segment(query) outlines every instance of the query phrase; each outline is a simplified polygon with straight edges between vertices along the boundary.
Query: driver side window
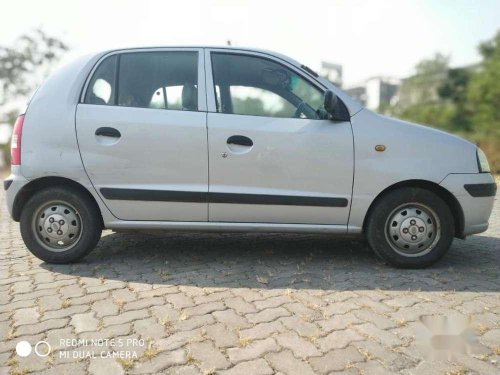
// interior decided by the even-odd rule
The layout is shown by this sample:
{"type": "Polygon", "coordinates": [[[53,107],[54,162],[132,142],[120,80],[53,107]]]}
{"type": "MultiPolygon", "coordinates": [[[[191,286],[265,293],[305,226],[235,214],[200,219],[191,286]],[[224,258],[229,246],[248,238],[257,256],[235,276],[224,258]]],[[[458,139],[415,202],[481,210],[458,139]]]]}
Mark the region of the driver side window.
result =
{"type": "Polygon", "coordinates": [[[253,115],[273,117],[293,117],[296,109],[292,104],[273,92],[261,88],[244,86],[230,86],[230,95],[234,114],[253,115]]]}
{"type": "Polygon", "coordinates": [[[212,66],[216,98],[217,112],[233,114],[288,118],[297,118],[320,119],[323,112],[323,92],[286,67],[271,60],[253,56],[222,53],[212,53],[212,66]]]}

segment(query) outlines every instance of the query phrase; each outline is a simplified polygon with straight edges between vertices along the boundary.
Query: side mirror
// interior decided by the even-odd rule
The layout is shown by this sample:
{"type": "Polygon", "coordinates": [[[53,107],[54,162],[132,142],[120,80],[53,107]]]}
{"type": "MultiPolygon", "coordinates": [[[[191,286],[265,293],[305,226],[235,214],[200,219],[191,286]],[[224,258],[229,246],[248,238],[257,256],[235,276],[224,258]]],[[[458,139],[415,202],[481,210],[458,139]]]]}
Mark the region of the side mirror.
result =
{"type": "Polygon", "coordinates": [[[337,95],[330,90],[326,90],[324,97],[324,107],[326,111],[330,114],[332,120],[341,121],[350,121],[350,116],[344,104],[338,99],[337,95]]]}
{"type": "Polygon", "coordinates": [[[324,95],[324,107],[327,112],[332,115],[333,115],[338,104],[338,98],[331,90],[327,90],[324,95]]]}

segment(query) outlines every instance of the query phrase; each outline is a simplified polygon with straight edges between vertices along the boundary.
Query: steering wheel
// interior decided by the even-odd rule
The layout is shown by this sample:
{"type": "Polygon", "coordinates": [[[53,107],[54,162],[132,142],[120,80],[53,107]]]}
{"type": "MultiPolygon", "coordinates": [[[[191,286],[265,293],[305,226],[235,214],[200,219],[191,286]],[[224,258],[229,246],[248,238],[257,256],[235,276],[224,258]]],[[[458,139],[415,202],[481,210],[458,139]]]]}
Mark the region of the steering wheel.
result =
{"type": "Polygon", "coordinates": [[[300,114],[305,114],[304,112],[304,108],[306,108],[307,104],[306,102],[302,101],[297,107],[294,113],[293,117],[296,118],[301,118],[300,114]]]}

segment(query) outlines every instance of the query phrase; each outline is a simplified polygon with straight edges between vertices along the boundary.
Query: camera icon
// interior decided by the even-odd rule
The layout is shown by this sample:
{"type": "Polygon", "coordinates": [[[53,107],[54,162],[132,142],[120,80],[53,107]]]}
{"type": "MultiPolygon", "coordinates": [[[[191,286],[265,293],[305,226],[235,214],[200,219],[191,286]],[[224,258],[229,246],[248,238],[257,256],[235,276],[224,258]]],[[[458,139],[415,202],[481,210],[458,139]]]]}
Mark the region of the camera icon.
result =
{"type": "MultiPolygon", "coordinates": [[[[27,341],[19,341],[16,346],[16,354],[21,357],[26,357],[30,355],[33,350],[32,345],[27,341]]],[[[45,357],[49,355],[51,351],[51,347],[49,343],[45,341],[40,341],[35,344],[34,349],[35,353],[40,357],[45,357]]]]}

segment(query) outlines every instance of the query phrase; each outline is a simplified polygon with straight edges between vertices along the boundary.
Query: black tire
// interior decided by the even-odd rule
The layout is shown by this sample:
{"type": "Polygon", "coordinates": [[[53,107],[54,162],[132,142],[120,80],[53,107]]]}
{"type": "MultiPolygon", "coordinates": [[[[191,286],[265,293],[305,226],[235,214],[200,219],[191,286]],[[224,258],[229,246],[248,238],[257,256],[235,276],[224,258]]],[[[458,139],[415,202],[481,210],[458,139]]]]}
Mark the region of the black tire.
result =
{"type": "MultiPolygon", "coordinates": [[[[426,189],[409,187],[396,190],[389,193],[376,202],[369,215],[367,221],[365,233],[370,246],[378,256],[393,266],[404,268],[423,268],[432,265],[445,255],[451,245],[455,232],[454,218],[447,204],[436,194],[426,189]],[[403,252],[408,251],[400,246],[408,246],[404,239],[400,238],[391,231],[406,230],[405,234],[400,235],[414,238],[409,231],[410,227],[404,228],[404,221],[402,215],[405,211],[406,204],[417,216],[418,208],[425,210],[424,215],[430,214],[424,218],[430,219],[429,226],[430,229],[434,216],[436,217],[434,234],[427,226],[422,230],[423,234],[415,233],[415,240],[419,235],[418,241],[422,238],[422,243],[418,242],[414,245],[410,244],[409,246],[422,246],[422,250],[416,249],[415,253],[408,255],[403,252]],[[425,241],[434,241],[424,246],[425,241]],[[390,217],[395,219],[389,223],[390,217]],[[396,219],[397,214],[402,220],[396,219]]],[[[411,216],[404,220],[412,219],[411,216]]],[[[427,223],[427,219],[421,222],[427,223]]]]}
{"type": "Polygon", "coordinates": [[[25,244],[33,255],[48,263],[62,264],[74,262],[82,258],[95,248],[101,236],[102,230],[102,219],[98,208],[95,202],[87,195],[76,189],[61,187],[50,187],[35,193],[28,201],[23,208],[20,219],[20,226],[21,234],[25,244]],[[78,237],[66,250],[64,248],[53,250],[43,239],[43,233],[39,235],[36,231],[39,224],[34,224],[37,219],[38,213],[44,207],[50,206],[52,202],[60,202],[60,204],[65,204],[74,208],[79,226],[78,237]]]}

